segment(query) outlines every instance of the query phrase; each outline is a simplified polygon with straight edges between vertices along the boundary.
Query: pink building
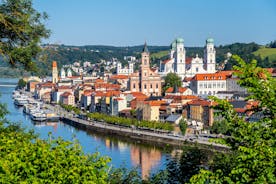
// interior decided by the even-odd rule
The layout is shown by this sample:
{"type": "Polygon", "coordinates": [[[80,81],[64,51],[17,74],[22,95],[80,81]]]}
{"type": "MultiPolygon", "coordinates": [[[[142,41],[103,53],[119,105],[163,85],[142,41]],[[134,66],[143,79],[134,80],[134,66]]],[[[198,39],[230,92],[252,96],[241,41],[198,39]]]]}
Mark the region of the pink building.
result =
{"type": "Polygon", "coordinates": [[[130,91],[135,92],[141,92],[149,96],[161,96],[161,78],[158,73],[157,73],[153,70],[150,67],[150,54],[147,47],[146,42],[145,44],[143,50],[141,54],[141,66],[140,71],[132,74],[130,78],[130,91]]]}

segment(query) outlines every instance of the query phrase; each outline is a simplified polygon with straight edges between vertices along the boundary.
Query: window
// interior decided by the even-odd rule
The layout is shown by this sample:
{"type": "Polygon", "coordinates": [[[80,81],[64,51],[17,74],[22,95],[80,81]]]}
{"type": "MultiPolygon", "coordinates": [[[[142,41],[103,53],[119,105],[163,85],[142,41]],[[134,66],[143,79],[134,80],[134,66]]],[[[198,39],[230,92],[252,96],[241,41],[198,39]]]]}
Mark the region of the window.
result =
{"type": "Polygon", "coordinates": [[[199,84],[199,88],[202,88],[203,86],[203,84],[199,84]]]}
{"type": "Polygon", "coordinates": [[[152,89],[152,84],[150,84],[150,88],[152,89]]]}
{"type": "Polygon", "coordinates": [[[145,83],[144,88],[145,89],[147,89],[147,85],[145,83]]]}
{"type": "Polygon", "coordinates": [[[212,86],[209,82],[208,87],[208,88],[212,88],[212,86]]]}
{"type": "Polygon", "coordinates": [[[217,83],[217,87],[220,88],[220,83],[217,83]]]}
{"type": "Polygon", "coordinates": [[[198,67],[196,67],[196,72],[198,72],[198,67]]]}
{"type": "Polygon", "coordinates": [[[156,84],[156,88],[158,89],[158,84],[156,84]]]}
{"type": "Polygon", "coordinates": [[[213,83],[213,88],[216,88],[216,83],[213,83]]]}
{"type": "Polygon", "coordinates": [[[204,88],[207,88],[207,83],[204,83],[204,88]]]}
{"type": "Polygon", "coordinates": [[[222,82],[221,87],[224,88],[224,83],[223,84],[222,82]]]}
{"type": "Polygon", "coordinates": [[[137,85],[133,84],[133,88],[136,88],[136,86],[137,85]]]}

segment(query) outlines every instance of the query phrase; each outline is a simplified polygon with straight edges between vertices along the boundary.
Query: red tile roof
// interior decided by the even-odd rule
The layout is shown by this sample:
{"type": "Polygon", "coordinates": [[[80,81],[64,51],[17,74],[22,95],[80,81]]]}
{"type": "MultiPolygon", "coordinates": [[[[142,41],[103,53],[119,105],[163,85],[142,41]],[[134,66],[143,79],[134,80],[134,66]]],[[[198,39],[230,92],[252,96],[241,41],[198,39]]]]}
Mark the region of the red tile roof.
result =
{"type": "Polygon", "coordinates": [[[193,100],[187,103],[190,105],[194,105],[207,106],[211,106],[212,104],[212,102],[206,100],[200,99],[196,100],[193,100]]]}
{"type": "Polygon", "coordinates": [[[143,103],[148,104],[151,106],[161,106],[162,104],[166,104],[166,102],[161,100],[157,101],[157,100],[153,101],[146,101],[143,103]]]}
{"type": "Polygon", "coordinates": [[[227,75],[224,73],[213,73],[211,74],[196,74],[193,79],[194,80],[200,81],[215,80],[226,80],[227,75]]]}
{"type": "Polygon", "coordinates": [[[44,83],[38,84],[42,87],[54,87],[56,85],[50,82],[46,82],[44,83]]]}
{"type": "Polygon", "coordinates": [[[94,91],[95,90],[85,90],[83,94],[85,96],[91,96],[94,91]]]}
{"type": "MultiPolygon", "coordinates": [[[[178,91],[179,93],[183,93],[189,88],[182,87],[178,87],[178,91]]],[[[171,87],[167,89],[166,92],[167,93],[171,93],[175,90],[173,89],[175,88],[171,87]]]]}
{"type": "Polygon", "coordinates": [[[105,96],[108,97],[114,96],[118,96],[122,93],[119,91],[109,91],[105,93],[105,96]]]}
{"type": "Polygon", "coordinates": [[[95,83],[103,83],[105,81],[102,79],[97,79],[96,78],[95,83]]]}
{"type": "Polygon", "coordinates": [[[142,97],[147,98],[147,95],[146,95],[141,92],[131,92],[132,96],[136,98],[139,98],[137,97],[142,98],[144,98],[142,97]]]}
{"type": "Polygon", "coordinates": [[[120,85],[118,84],[103,83],[95,83],[94,88],[95,86],[95,89],[101,88],[110,89],[118,89],[119,90],[120,89],[120,85]]]}
{"type": "Polygon", "coordinates": [[[71,95],[73,95],[69,92],[65,92],[60,96],[65,97],[67,97],[71,95]]]}
{"type": "Polygon", "coordinates": [[[127,79],[130,77],[126,75],[113,75],[109,78],[112,79],[127,79]]]}
{"type": "Polygon", "coordinates": [[[191,64],[191,62],[193,58],[189,57],[187,58],[186,59],[185,63],[187,64],[191,64]]]}

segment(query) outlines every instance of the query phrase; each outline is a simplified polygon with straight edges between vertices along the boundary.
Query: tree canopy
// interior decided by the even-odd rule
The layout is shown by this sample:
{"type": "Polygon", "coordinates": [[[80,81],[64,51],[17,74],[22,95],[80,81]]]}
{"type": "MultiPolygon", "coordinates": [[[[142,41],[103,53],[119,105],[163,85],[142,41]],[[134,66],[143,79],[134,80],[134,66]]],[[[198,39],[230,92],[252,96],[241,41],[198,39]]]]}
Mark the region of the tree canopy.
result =
{"type": "Polygon", "coordinates": [[[175,73],[168,73],[165,78],[165,80],[164,91],[170,87],[181,87],[182,83],[181,78],[175,73]]]}
{"type": "Polygon", "coordinates": [[[0,53],[4,59],[8,62],[13,66],[18,64],[24,66],[25,69],[30,70],[35,70],[35,65],[33,60],[37,54],[41,50],[39,44],[42,38],[47,38],[49,35],[49,30],[46,29],[43,22],[48,16],[44,13],[40,13],[35,10],[32,6],[32,0],[2,0],[0,4],[0,53]]]}

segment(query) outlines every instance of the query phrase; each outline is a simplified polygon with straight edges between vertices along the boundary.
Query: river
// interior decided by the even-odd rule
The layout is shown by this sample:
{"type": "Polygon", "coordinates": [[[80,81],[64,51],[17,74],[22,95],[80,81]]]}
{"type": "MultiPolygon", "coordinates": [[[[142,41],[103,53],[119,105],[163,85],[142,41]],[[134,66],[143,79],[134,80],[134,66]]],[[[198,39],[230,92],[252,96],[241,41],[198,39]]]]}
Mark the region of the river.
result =
{"type": "MultiPolygon", "coordinates": [[[[171,157],[171,153],[175,151],[170,148],[163,148],[157,147],[153,145],[144,144],[137,142],[130,141],[119,137],[114,137],[107,135],[101,134],[97,134],[93,132],[87,132],[73,127],[63,123],[64,122],[52,123],[48,123],[36,124],[30,120],[28,116],[23,113],[22,108],[19,108],[13,104],[12,93],[15,87],[5,86],[0,86],[0,102],[7,104],[7,108],[9,112],[7,119],[14,122],[18,122],[28,129],[34,129],[35,133],[38,133],[39,137],[43,139],[49,138],[48,137],[49,132],[52,132],[52,137],[61,137],[66,140],[71,140],[71,142],[74,138],[77,138],[85,153],[93,153],[97,151],[104,156],[108,156],[112,159],[110,165],[116,167],[124,166],[128,168],[137,167],[140,171],[144,179],[151,172],[155,172],[165,167],[167,159],[171,157]]],[[[7,81],[12,82],[16,80],[0,79],[0,84],[7,81]]]]}

